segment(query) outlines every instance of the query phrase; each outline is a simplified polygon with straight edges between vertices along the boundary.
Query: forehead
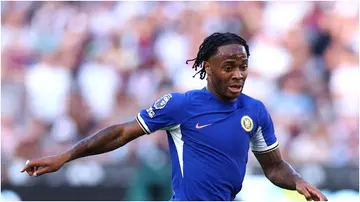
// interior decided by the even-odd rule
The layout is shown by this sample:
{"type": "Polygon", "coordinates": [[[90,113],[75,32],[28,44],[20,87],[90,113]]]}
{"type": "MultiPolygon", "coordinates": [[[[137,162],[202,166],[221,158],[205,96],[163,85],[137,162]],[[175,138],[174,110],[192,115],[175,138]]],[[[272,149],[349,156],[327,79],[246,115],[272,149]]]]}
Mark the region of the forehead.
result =
{"type": "Polygon", "coordinates": [[[218,47],[217,55],[220,56],[230,56],[247,57],[247,55],[246,50],[244,46],[239,44],[228,44],[230,45],[226,45],[218,47]]]}

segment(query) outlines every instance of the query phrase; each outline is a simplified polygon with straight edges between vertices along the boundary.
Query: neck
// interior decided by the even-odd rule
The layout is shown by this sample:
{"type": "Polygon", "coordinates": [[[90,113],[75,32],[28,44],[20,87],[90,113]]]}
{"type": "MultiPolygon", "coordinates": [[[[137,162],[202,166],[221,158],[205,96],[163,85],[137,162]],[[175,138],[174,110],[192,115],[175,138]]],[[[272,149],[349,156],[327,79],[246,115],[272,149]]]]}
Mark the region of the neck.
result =
{"type": "Polygon", "coordinates": [[[218,93],[217,93],[215,88],[213,84],[212,84],[210,80],[208,80],[207,84],[206,89],[214,95],[216,96],[214,97],[216,97],[222,101],[227,102],[234,102],[235,100],[236,99],[230,100],[222,96],[218,93]]]}

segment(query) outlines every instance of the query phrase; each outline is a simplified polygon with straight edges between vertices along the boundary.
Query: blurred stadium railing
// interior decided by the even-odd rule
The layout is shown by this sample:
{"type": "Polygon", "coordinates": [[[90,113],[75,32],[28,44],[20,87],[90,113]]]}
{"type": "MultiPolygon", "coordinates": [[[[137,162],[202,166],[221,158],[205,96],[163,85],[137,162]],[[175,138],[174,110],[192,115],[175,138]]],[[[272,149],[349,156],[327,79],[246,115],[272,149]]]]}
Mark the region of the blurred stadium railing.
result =
{"type": "MultiPolygon", "coordinates": [[[[147,107],[163,94],[175,91],[183,92],[195,88],[202,88],[206,82],[192,77],[195,72],[185,61],[195,57],[199,46],[206,36],[216,31],[228,31],[238,33],[246,39],[250,46],[249,74],[244,92],[263,101],[272,114],[283,155],[306,179],[318,186],[328,194],[330,199],[349,199],[359,194],[359,107],[358,103],[359,71],[359,23],[358,2],[138,2],[33,2],[1,1],[1,173],[2,199],[37,200],[168,200],[171,194],[171,174],[166,135],[161,131],[139,139],[116,151],[103,155],[77,160],[57,173],[38,178],[31,178],[18,172],[27,159],[56,154],[103,127],[133,119],[140,109],[147,107]]],[[[250,153],[246,180],[238,199],[277,199],[282,198],[293,199],[299,196],[273,186],[263,176],[254,156],[250,153]]]]}

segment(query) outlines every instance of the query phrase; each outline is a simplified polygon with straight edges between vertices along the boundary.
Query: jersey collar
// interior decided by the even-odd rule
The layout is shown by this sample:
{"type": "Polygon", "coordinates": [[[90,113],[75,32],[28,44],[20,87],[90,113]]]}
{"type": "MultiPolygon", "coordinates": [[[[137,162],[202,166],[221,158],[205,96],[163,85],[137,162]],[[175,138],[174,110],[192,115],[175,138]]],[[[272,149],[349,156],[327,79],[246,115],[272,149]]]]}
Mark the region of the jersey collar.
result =
{"type": "Polygon", "coordinates": [[[227,102],[222,100],[217,97],[211,92],[207,90],[207,87],[203,87],[205,88],[201,89],[211,96],[211,98],[221,105],[226,107],[230,107],[235,109],[239,108],[243,106],[243,101],[242,97],[243,97],[241,93],[240,96],[233,102],[227,102]]]}

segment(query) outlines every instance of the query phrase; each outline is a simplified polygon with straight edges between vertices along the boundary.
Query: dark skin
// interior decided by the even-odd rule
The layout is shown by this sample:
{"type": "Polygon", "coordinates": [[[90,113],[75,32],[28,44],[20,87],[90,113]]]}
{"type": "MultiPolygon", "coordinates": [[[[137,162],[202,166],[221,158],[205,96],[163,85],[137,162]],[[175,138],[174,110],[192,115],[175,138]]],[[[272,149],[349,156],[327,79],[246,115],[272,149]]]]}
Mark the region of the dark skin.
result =
{"type": "MultiPolygon", "coordinates": [[[[241,93],[248,74],[248,58],[244,46],[236,44],[232,44],[219,47],[217,53],[206,61],[205,62],[205,67],[208,77],[208,90],[218,97],[219,99],[230,102],[234,101],[241,93]],[[240,93],[239,91],[233,92],[228,88],[233,85],[238,85],[240,93]]],[[[327,201],[327,198],[317,189],[308,183],[286,162],[282,158],[279,147],[274,150],[266,153],[254,153],[262,168],[266,177],[275,185],[282,188],[290,190],[295,190],[299,193],[305,196],[306,200],[323,201],[327,201]]]]}
{"type": "Polygon", "coordinates": [[[84,139],[79,142],[73,147],[67,151],[59,155],[52,156],[30,161],[26,165],[21,171],[22,172],[26,171],[30,176],[40,176],[44,174],[54,172],[58,170],[66,163],[76,159],[88,156],[100,154],[112,151],[125,145],[129,142],[145,134],[145,133],[139,124],[135,119],[134,121],[121,124],[115,125],[105,128],[94,134],[84,139]]]}
{"type": "Polygon", "coordinates": [[[248,73],[247,66],[248,68],[248,61],[246,51],[244,47],[239,45],[234,45],[232,44],[219,47],[217,54],[211,57],[204,64],[206,72],[208,76],[208,82],[207,87],[209,91],[222,100],[231,102],[240,96],[242,90],[246,80],[248,73]],[[235,86],[234,87],[235,92],[230,89],[231,86],[235,86]]]}
{"type": "MultiPolygon", "coordinates": [[[[66,163],[76,159],[88,156],[100,154],[112,151],[125,145],[131,141],[145,134],[144,131],[136,120],[122,124],[114,125],[101,130],[93,135],[82,140],[69,150],[59,155],[47,157],[30,161],[29,160],[21,172],[26,172],[31,176],[40,176],[44,174],[54,172],[60,169],[66,163]]],[[[228,102],[232,102],[241,94],[248,72],[247,68],[248,64],[247,54],[243,46],[236,44],[232,44],[219,47],[217,53],[205,62],[205,69],[208,75],[207,89],[220,99],[228,102]]],[[[301,178],[291,166],[282,159],[279,148],[270,152],[264,153],[254,153],[260,164],[267,178],[275,185],[285,189],[296,190],[303,195],[309,200],[324,201],[328,200],[321,192],[301,178]]]]}
{"type": "Polygon", "coordinates": [[[290,190],[295,190],[299,193],[305,196],[308,201],[328,201],[325,195],[322,194],[318,189],[307,182],[286,162],[282,158],[279,148],[274,150],[267,153],[263,153],[259,154],[254,152],[255,156],[259,162],[263,170],[266,177],[275,185],[282,188],[290,190]]]}

